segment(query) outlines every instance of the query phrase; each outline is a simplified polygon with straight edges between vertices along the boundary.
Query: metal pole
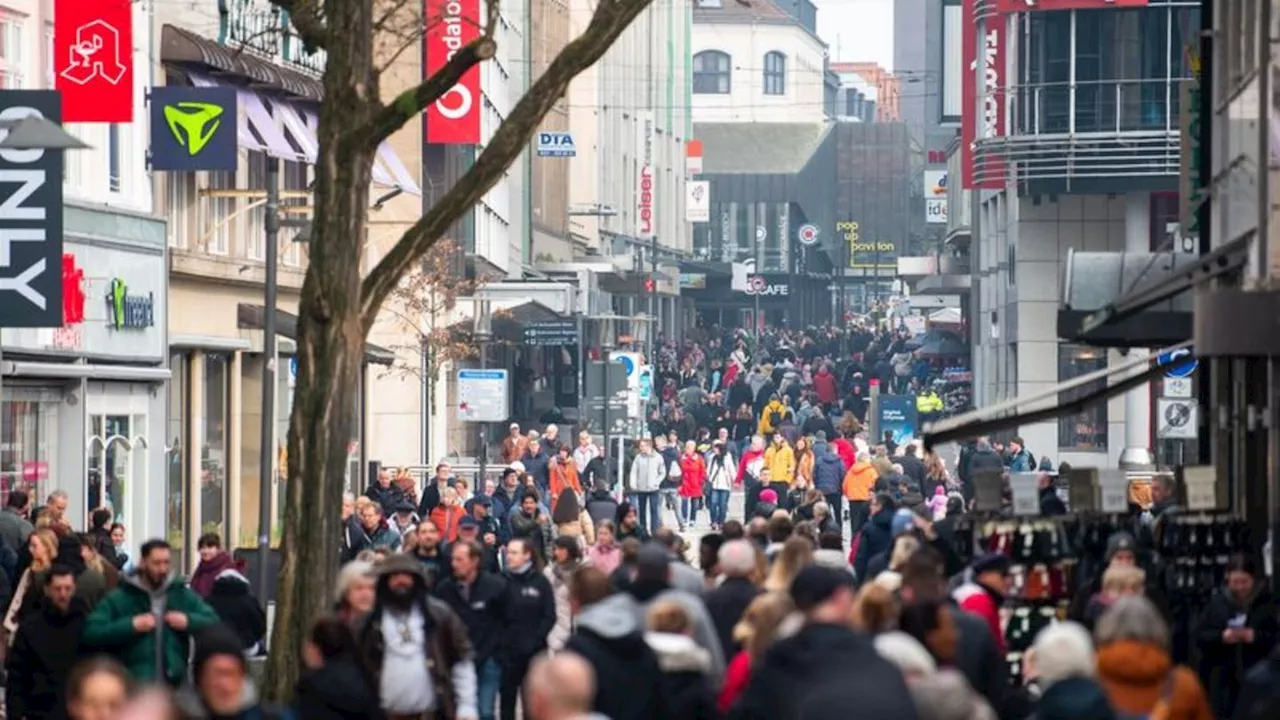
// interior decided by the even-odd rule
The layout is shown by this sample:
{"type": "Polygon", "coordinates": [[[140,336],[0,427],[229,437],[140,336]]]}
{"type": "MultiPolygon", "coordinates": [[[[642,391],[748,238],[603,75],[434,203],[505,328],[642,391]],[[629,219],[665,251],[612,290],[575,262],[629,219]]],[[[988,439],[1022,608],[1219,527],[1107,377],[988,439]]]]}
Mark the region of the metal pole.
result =
{"type": "Polygon", "coordinates": [[[657,311],[658,304],[656,286],[656,276],[658,267],[657,258],[657,241],[656,237],[649,242],[650,264],[650,282],[648,308],[650,317],[648,331],[648,364],[656,364],[656,333],[657,311]]]}
{"type": "Polygon", "coordinates": [[[272,508],[272,487],[276,455],[275,450],[276,351],[277,261],[277,248],[280,223],[279,212],[279,161],[269,155],[266,160],[265,267],[264,295],[262,402],[260,442],[260,502],[258,548],[258,587],[264,607],[269,596],[268,590],[272,508]]]}
{"type": "MultiPolygon", "coordinates": [[[[487,423],[481,420],[478,424],[479,449],[478,456],[478,474],[474,486],[474,492],[478,494],[483,492],[487,461],[487,423]]],[[[487,338],[481,338],[479,344],[480,370],[487,370],[487,338]]]]}

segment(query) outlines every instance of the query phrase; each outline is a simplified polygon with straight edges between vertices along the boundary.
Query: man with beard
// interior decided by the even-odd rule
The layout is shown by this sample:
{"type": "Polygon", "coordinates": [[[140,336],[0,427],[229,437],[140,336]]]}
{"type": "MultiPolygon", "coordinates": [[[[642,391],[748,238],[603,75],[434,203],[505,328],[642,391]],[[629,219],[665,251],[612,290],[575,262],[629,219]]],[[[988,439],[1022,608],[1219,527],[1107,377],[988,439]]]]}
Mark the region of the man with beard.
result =
{"type": "Polygon", "coordinates": [[[9,653],[6,710],[9,717],[28,720],[44,720],[58,716],[58,707],[70,669],[80,659],[77,651],[87,612],[83,601],[75,597],[76,579],[72,569],[63,565],[56,565],[45,575],[42,601],[39,611],[26,617],[19,626],[9,653]]]}
{"type": "Polygon", "coordinates": [[[450,575],[449,564],[449,559],[441,547],[440,532],[433,522],[422,522],[415,529],[415,544],[411,556],[420,562],[423,568],[429,587],[434,587],[436,583],[450,575]]]}
{"type": "Polygon", "coordinates": [[[365,662],[376,676],[382,709],[390,720],[408,720],[430,715],[453,720],[478,720],[477,679],[473,652],[466,627],[445,602],[429,597],[427,577],[420,563],[406,555],[392,555],[379,566],[375,606],[359,630],[358,645],[365,662]]]}

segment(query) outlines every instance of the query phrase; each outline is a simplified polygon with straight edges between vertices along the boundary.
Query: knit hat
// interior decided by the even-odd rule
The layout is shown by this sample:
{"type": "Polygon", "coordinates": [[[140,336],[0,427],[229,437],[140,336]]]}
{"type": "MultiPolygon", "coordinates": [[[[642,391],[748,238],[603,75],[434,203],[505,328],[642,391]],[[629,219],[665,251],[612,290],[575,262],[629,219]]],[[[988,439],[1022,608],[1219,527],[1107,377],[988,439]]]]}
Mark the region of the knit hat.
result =
{"type": "Polygon", "coordinates": [[[1121,531],[1112,534],[1108,539],[1105,554],[1105,560],[1109,563],[1118,552],[1134,552],[1136,546],[1134,537],[1129,533],[1121,531]]]}
{"type": "Polygon", "coordinates": [[[797,574],[790,587],[790,594],[797,610],[805,612],[818,606],[830,599],[840,588],[846,587],[852,590],[855,586],[853,575],[845,570],[839,570],[814,564],[805,567],[797,574]]]}
{"type": "Polygon", "coordinates": [[[778,497],[776,491],[769,488],[767,488],[760,491],[759,496],[759,502],[776,504],[778,501],[778,497]]]}
{"type": "Polygon", "coordinates": [[[227,656],[235,659],[243,669],[247,670],[247,664],[244,653],[244,644],[234,632],[224,625],[215,625],[199,633],[196,638],[192,662],[193,676],[198,683],[203,666],[211,659],[220,656],[227,656]]]}

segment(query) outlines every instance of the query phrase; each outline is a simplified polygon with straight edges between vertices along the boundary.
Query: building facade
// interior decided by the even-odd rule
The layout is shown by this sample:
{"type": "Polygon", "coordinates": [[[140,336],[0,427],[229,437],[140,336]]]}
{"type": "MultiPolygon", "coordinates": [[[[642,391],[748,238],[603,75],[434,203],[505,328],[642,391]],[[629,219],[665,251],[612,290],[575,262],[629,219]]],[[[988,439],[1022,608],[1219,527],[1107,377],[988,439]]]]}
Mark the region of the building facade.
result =
{"type": "MultiPolygon", "coordinates": [[[[134,541],[163,534],[165,527],[163,507],[149,499],[165,494],[171,444],[166,416],[168,296],[164,221],[156,216],[145,164],[146,123],[66,126],[92,148],[64,153],[63,260],[64,326],[46,329],[6,329],[1,332],[3,387],[0,399],[0,494],[26,487],[40,504],[51,490],[67,491],[69,518],[80,527],[90,510],[101,507],[111,508],[116,520],[127,525],[134,541]],[[129,313],[116,312],[126,303],[129,313]]],[[[51,89],[54,83],[52,60],[52,4],[33,0],[8,0],[0,5],[0,84],[5,89],[51,89]]],[[[134,62],[145,67],[153,47],[145,34],[135,42],[134,62]]],[[[135,105],[142,108],[148,81],[146,72],[135,74],[135,105]]],[[[133,5],[134,24],[146,28],[151,20],[144,4],[133,5]]]]}
{"type": "MultiPolygon", "coordinates": [[[[1190,76],[1186,48],[1199,41],[1199,2],[1153,1],[1147,7],[1042,11],[1005,14],[972,9],[972,36],[965,40],[967,57],[976,58],[985,36],[987,50],[966,77],[966,134],[957,145],[961,182],[950,184],[953,212],[959,203],[969,203],[977,312],[974,320],[975,406],[1035,393],[1119,361],[1119,352],[1064,341],[1058,315],[1075,252],[1144,253],[1178,251],[1179,97],[1190,76]],[[972,190],[966,201],[957,194],[964,188],[972,190]]],[[[1031,452],[1074,464],[1108,467],[1154,446],[1151,387],[1146,386],[1077,415],[1018,428],[1031,452]]],[[[952,222],[952,232],[966,229],[952,222]]]]}
{"type": "MultiPolygon", "coordinates": [[[[284,446],[290,411],[298,297],[306,267],[306,239],[295,226],[280,229],[277,308],[263,308],[266,162],[279,162],[283,218],[306,219],[307,191],[318,149],[315,130],[322,93],[318,77],[324,66],[324,55],[305,55],[286,22],[288,17],[264,2],[226,4],[196,10],[158,3],[151,38],[161,50],[140,66],[150,68],[157,84],[234,87],[238,102],[239,163],[236,172],[155,173],[155,191],[167,219],[168,279],[172,309],[168,316],[168,364],[172,373],[167,400],[170,454],[167,465],[166,530],[191,553],[200,532],[219,532],[231,547],[256,545],[259,515],[260,459],[265,451],[273,459],[274,535],[278,538],[284,489],[284,446]],[[261,397],[264,362],[262,329],[268,311],[275,313],[278,352],[274,447],[261,448],[261,397]],[[250,29],[274,26],[281,31],[257,34],[250,29]]],[[[365,462],[418,463],[423,430],[417,333],[388,311],[370,334],[360,403],[351,409],[354,430],[348,445],[348,484],[363,487],[365,462]]],[[[371,266],[420,212],[418,122],[412,122],[381,147],[376,164],[366,266],[371,266]]],[[[412,51],[403,54],[412,71],[385,73],[381,90],[390,95],[418,81],[417,60],[412,51]]]]}

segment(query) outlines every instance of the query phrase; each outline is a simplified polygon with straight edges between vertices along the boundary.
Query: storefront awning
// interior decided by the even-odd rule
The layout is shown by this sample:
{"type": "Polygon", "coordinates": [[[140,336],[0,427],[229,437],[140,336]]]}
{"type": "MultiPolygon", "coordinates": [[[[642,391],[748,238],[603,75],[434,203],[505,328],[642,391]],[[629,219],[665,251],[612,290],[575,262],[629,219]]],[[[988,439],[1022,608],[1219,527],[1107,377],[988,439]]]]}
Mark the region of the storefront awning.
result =
{"type": "Polygon", "coordinates": [[[1061,305],[1057,315],[1057,335],[1065,340],[1097,347],[1163,347],[1190,339],[1192,329],[1192,302],[1189,296],[1181,294],[1152,303],[1140,312],[1097,327],[1087,332],[1082,329],[1085,321],[1124,296],[1127,290],[1163,282],[1199,264],[1199,256],[1185,253],[1080,252],[1072,250],[1067,256],[1061,305]]]}
{"type": "MultiPolygon", "coordinates": [[[[263,306],[245,303],[240,303],[237,308],[237,326],[243,329],[264,330],[266,314],[263,306]]],[[[275,323],[276,334],[294,341],[297,340],[298,319],[296,315],[276,309],[275,323]]],[[[397,357],[393,351],[371,343],[365,342],[365,359],[366,363],[388,366],[393,365],[397,357]]]]}
{"type": "Polygon", "coordinates": [[[323,86],[319,79],[299,72],[279,67],[250,53],[235,47],[229,47],[180,27],[166,24],[162,27],[161,46],[161,59],[165,62],[201,64],[220,72],[241,76],[260,86],[281,91],[317,102],[323,99],[323,86]]]}
{"type": "Polygon", "coordinates": [[[1146,384],[1165,374],[1171,366],[1185,361],[1180,358],[1161,364],[1158,357],[1169,357],[1171,351],[1190,348],[1192,343],[1188,341],[1166,348],[1166,353],[1130,359],[1123,363],[1103,368],[1055,385],[1047,390],[1035,394],[985,406],[966,413],[925,425],[921,434],[925,448],[931,448],[942,443],[967,441],[982,436],[1080,412],[1146,384]],[[1066,402],[1057,402],[1061,396],[1099,382],[1107,383],[1104,387],[1066,402]],[[1050,402],[1054,404],[1027,410],[1021,409],[1050,402]]]}

